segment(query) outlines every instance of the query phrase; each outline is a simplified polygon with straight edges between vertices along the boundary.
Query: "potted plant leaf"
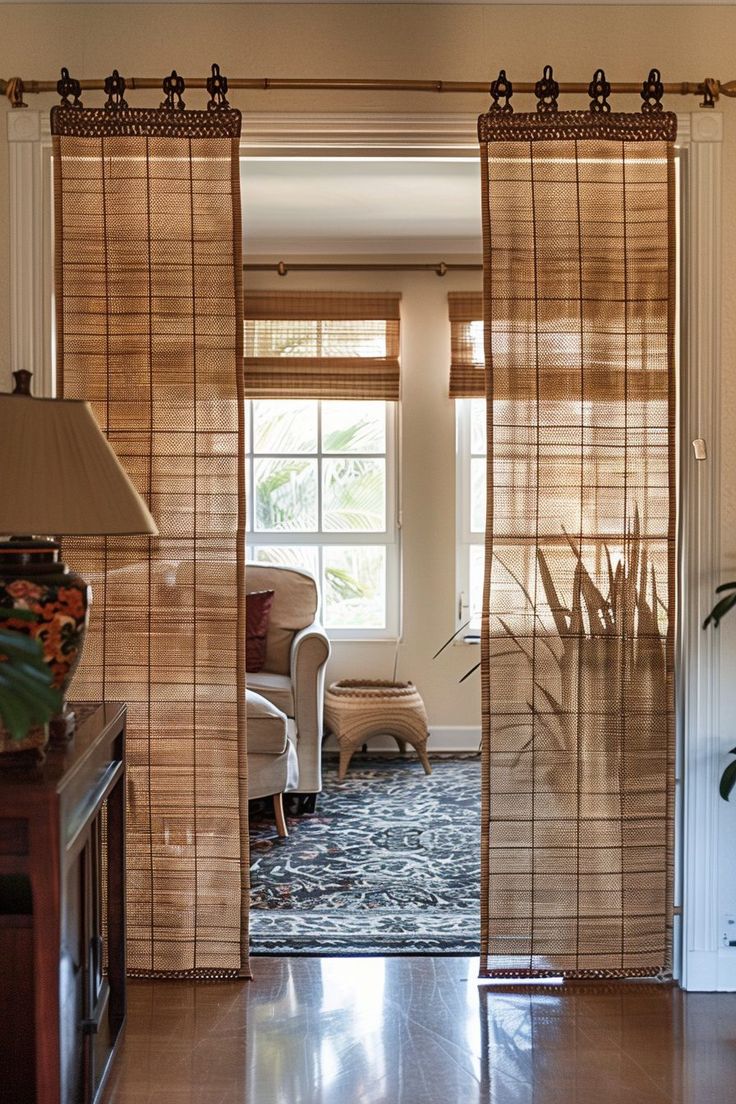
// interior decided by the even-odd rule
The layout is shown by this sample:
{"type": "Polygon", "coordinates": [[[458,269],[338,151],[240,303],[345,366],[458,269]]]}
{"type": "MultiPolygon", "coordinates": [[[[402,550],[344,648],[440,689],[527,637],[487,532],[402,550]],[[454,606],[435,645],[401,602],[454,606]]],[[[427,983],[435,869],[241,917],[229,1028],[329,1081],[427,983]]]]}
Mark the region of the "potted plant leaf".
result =
{"type": "Polygon", "coordinates": [[[0,727],[0,752],[13,754],[33,750],[35,755],[45,745],[47,738],[47,722],[61,709],[62,699],[60,691],[53,687],[53,673],[44,660],[41,642],[29,635],[24,626],[15,623],[38,621],[38,615],[28,609],[2,610],[0,612],[0,727]]]}
{"type": "MultiPolygon", "coordinates": [[[[703,624],[705,630],[711,623],[714,628],[718,628],[721,620],[736,604],[736,580],[719,585],[716,589],[716,594],[723,594],[706,618],[703,624]]],[[[722,773],[719,786],[719,791],[722,798],[727,801],[736,783],[736,760],[728,764],[722,773]]],[[[736,748],[732,748],[728,754],[736,755],[736,748]]]]}

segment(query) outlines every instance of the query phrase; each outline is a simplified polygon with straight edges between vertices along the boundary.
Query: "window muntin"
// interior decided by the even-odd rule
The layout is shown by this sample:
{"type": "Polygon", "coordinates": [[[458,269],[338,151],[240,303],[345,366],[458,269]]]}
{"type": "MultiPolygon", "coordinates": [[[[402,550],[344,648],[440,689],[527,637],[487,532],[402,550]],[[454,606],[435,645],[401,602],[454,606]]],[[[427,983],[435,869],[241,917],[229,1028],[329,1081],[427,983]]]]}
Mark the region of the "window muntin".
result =
{"type": "Polygon", "coordinates": [[[320,581],[323,624],[333,638],[383,638],[398,634],[398,536],[396,520],[395,404],[381,401],[257,399],[246,403],[249,443],[248,484],[248,556],[257,560],[305,567],[320,581]]]}

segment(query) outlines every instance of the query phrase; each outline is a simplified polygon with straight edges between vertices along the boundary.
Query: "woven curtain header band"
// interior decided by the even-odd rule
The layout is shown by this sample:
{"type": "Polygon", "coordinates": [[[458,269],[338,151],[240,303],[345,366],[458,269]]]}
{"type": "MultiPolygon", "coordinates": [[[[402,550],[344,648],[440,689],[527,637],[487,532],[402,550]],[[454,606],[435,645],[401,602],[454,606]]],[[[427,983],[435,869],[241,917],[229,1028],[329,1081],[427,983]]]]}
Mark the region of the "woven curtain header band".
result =
{"type": "Polygon", "coordinates": [[[51,133],[55,136],[86,138],[129,137],[183,138],[202,139],[223,138],[240,139],[242,119],[240,110],[231,109],[218,111],[174,111],[163,108],[135,108],[114,112],[103,109],[79,109],[61,105],[51,108],[51,133]]]}
{"type": "Polygon", "coordinates": [[[505,141],[540,142],[567,140],[595,140],[637,142],[674,142],[677,134],[677,115],[672,112],[639,114],[619,113],[596,113],[581,111],[569,111],[544,114],[534,113],[507,113],[493,109],[478,118],[478,138],[481,143],[505,141]]]}

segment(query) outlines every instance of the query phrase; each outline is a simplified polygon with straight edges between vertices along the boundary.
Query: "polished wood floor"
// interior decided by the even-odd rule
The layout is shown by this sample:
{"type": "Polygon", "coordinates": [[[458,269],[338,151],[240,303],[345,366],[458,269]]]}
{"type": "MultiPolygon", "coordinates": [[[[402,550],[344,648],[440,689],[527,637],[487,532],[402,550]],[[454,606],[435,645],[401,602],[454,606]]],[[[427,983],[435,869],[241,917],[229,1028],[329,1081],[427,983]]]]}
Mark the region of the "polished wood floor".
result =
{"type": "Polygon", "coordinates": [[[127,1034],[105,1098],[105,1104],[509,1104],[729,1104],[736,1101],[736,994],[685,994],[675,987],[633,982],[616,985],[478,985],[476,960],[445,958],[281,959],[255,958],[253,982],[207,984],[130,982],[127,1034]]]}

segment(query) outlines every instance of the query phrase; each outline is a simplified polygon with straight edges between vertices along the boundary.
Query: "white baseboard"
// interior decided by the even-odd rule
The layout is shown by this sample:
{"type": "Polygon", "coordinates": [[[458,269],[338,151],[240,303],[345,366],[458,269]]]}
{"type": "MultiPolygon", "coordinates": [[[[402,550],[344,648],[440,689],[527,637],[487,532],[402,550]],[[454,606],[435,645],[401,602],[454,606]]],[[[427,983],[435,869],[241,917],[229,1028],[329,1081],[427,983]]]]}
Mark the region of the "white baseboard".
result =
{"type": "MultiPolygon", "coordinates": [[[[480,747],[481,731],[480,726],[431,726],[428,742],[428,749],[430,753],[455,753],[478,752],[480,747]]],[[[371,739],[368,744],[369,751],[397,751],[396,741],[389,736],[378,736],[371,739]]],[[[325,751],[337,752],[337,744],[334,736],[330,733],[323,746],[325,751]]]]}
{"type": "Polygon", "coordinates": [[[685,955],[686,971],[681,983],[687,991],[714,992],[736,992],[736,950],[724,951],[691,951],[685,955]]]}

